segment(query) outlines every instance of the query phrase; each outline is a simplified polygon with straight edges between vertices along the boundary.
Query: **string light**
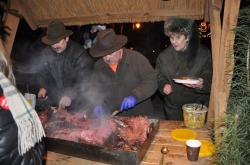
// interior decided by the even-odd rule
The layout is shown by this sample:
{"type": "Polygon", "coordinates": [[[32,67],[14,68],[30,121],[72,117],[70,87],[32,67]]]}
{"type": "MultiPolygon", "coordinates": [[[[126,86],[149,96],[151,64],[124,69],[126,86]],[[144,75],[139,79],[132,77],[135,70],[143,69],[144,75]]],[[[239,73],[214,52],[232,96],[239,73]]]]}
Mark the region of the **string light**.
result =
{"type": "Polygon", "coordinates": [[[200,37],[204,38],[209,37],[211,36],[210,27],[209,23],[205,22],[206,21],[201,21],[198,28],[199,30],[200,37]]]}
{"type": "Polygon", "coordinates": [[[141,28],[141,24],[140,23],[136,23],[135,26],[138,30],[139,29],[141,28]]]}
{"type": "Polygon", "coordinates": [[[141,27],[142,26],[141,23],[133,23],[132,27],[134,31],[135,30],[139,30],[141,27]]]}

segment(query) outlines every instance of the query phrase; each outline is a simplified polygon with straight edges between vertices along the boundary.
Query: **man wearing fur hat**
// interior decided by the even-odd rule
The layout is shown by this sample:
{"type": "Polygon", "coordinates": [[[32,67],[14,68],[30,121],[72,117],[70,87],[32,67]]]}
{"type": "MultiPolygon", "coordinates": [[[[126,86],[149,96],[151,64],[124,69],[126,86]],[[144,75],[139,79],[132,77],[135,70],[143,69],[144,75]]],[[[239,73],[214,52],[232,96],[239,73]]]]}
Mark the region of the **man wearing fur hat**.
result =
{"type": "Polygon", "coordinates": [[[94,68],[93,77],[94,83],[97,88],[103,99],[101,100],[96,100],[96,104],[99,105],[94,108],[94,112],[100,113],[111,113],[115,110],[119,110],[121,112],[119,114],[124,116],[139,115],[145,115],[150,116],[154,114],[153,109],[150,98],[153,95],[157,88],[156,73],[147,59],[142,55],[138,52],[124,48],[124,46],[127,42],[127,37],[123,35],[117,35],[113,29],[108,29],[98,32],[96,43],[92,46],[90,50],[90,54],[95,57],[100,59],[95,63],[94,68]]]}
{"type": "Polygon", "coordinates": [[[210,51],[199,43],[199,37],[196,25],[193,20],[173,17],[165,21],[164,28],[165,35],[170,38],[171,45],[159,54],[156,64],[156,68],[158,75],[158,83],[160,92],[164,95],[164,108],[168,119],[175,120],[183,120],[182,109],[182,105],[189,103],[200,103],[204,105],[208,105],[209,99],[212,75],[211,55],[210,51]],[[182,80],[186,80],[184,81],[174,82],[173,79],[182,80]]]}
{"type": "Polygon", "coordinates": [[[68,38],[73,33],[71,30],[67,30],[62,22],[55,20],[48,25],[47,34],[42,38],[42,42],[49,46],[42,52],[47,58],[44,63],[43,69],[41,73],[41,87],[38,93],[38,98],[43,98],[49,100],[50,105],[59,106],[59,109],[63,109],[72,105],[72,101],[75,101],[77,91],[79,91],[80,86],[83,86],[87,81],[90,76],[90,72],[92,67],[93,61],[89,55],[81,45],[68,38]]]}

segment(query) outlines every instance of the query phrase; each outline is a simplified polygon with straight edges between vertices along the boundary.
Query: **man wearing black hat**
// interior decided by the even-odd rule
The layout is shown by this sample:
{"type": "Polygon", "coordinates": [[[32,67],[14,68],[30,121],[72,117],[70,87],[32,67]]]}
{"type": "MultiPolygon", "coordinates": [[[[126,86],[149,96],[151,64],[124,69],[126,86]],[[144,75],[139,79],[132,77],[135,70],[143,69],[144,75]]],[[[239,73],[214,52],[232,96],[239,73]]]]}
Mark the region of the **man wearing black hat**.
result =
{"type": "Polygon", "coordinates": [[[94,83],[103,99],[101,100],[96,99],[96,104],[99,105],[94,108],[94,112],[100,113],[111,113],[115,110],[119,110],[121,112],[119,114],[124,116],[139,115],[145,115],[150,116],[154,114],[153,109],[150,98],[153,95],[157,88],[156,73],[152,66],[146,58],[138,52],[124,48],[124,46],[127,42],[127,37],[122,35],[116,35],[113,29],[108,29],[98,32],[95,44],[90,48],[90,54],[94,57],[100,58],[95,64],[94,67],[93,77],[94,83]]]}
{"type": "Polygon", "coordinates": [[[189,103],[200,103],[204,105],[208,106],[212,76],[212,69],[211,54],[209,50],[204,46],[200,44],[199,40],[199,36],[196,25],[194,21],[190,19],[179,18],[175,17],[172,17],[165,21],[164,28],[165,35],[170,38],[171,45],[163,51],[159,55],[156,62],[156,69],[158,73],[158,83],[160,92],[164,95],[164,108],[167,115],[167,119],[172,120],[183,120],[182,105],[189,103]]]}
{"type": "Polygon", "coordinates": [[[60,109],[63,109],[72,105],[72,101],[76,98],[76,94],[80,87],[84,85],[87,81],[90,76],[90,72],[92,67],[93,61],[86,51],[81,46],[81,45],[68,38],[73,33],[71,30],[67,30],[62,22],[56,20],[49,23],[46,35],[42,38],[42,42],[47,45],[50,45],[42,52],[47,58],[44,63],[43,69],[41,73],[41,87],[38,93],[38,98],[42,98],[47,99],[47,95],[50,105],[59,106],[60,109]]]}

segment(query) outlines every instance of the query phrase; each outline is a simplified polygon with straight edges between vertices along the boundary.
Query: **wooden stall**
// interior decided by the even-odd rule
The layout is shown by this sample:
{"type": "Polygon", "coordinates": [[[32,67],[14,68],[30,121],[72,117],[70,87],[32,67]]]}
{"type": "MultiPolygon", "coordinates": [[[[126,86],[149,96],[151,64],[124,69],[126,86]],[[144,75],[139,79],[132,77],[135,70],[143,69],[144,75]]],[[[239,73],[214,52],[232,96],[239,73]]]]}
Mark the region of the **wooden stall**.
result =
{"type": "MultiPolygon", "coordinates": [[[[211,122],[220,119],[226,111],[228,98],[230,92],[232,76],[234,66],[233,47],[235,34],[233,30],[236,27],[240,3],[240,0],[156,0],[73,0],[10,0],[9,3],[8,9],[15,9],[20,14],[21,14],[30,27],[34,30],[40,27],[46,27],[51,20],[58,19],[62,21],[67,25],[84,25],[98,23],[117,23],[140,22],[152,22],[163,21],[172,16],[184,17],[199,20],[204,20],[210,22],[211,30],[212,60],[213,58],[213,79],[210,100],[207,122],[211,122]]],[[[14,16],[7,10],[4,20],[5,25],[11,28],[10,36],[8,36],[6,41],[0,41],[0,49],[6,53],[8,59],[9,59],[16,33],[19,21],[19,18],[14,16]]],[[[143,161],[143,164],[147,164],[147,154],[146,157],[143,161]]],[[[163,125],[168,122],[162,122],[163,125]]]]}

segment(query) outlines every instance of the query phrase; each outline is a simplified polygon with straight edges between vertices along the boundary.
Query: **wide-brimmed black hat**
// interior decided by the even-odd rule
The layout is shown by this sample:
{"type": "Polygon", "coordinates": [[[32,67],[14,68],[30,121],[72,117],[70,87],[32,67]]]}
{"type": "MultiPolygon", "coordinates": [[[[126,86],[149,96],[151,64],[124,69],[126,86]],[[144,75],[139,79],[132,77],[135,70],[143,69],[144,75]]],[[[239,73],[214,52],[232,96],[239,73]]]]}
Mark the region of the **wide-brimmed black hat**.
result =
{"type": "Polygon", "coordinates": [[[43,37],[42,38],[42,42],[48,45],[52,45],[57,43],[62,39],[65,37],[67,37],[74,33],[70,30],[67,30],[64,25],[63,22],[56,20],[54,21],[52,21],[48,26],[47,32],[45,36],[43,37]]]}
{"type": "Polygon", "coordinates": [[[123,47],[127,42],[127,37],[123,35],[117,35],[114,31],[113,29],[105,29],[107,30],[100,31],[98,32],[96,41],[92,47],[90,48],[90,52],[91,56],[96,57],[101,57],[105,56],[109,54],[111,54],[116,51],[123,47]]]}

